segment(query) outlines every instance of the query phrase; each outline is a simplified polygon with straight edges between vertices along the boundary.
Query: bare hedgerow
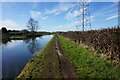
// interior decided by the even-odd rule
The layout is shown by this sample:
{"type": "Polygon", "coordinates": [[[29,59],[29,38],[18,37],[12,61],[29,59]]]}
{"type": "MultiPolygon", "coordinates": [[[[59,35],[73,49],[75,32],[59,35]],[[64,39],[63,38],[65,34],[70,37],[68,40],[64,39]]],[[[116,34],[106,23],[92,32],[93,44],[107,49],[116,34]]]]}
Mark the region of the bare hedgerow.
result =
{"type": "Polygon", "coordinates": [[[90,47],[93,47],[95,51],[96,49],[97,53],[104,55],[106,55],[107,59],[120,61],[120,28],[118,25],[117,27],[109,28],[108,29],[96,30],[87,31],[81,32],[83,31],[77,32],[79,31],[75,32],[69,32],[61,33],[62,36],[69,38],[72,40],[77,41],[75,40],[81,41],[78,43],[82,43],[81,42],[85,44],[90,47]]]}

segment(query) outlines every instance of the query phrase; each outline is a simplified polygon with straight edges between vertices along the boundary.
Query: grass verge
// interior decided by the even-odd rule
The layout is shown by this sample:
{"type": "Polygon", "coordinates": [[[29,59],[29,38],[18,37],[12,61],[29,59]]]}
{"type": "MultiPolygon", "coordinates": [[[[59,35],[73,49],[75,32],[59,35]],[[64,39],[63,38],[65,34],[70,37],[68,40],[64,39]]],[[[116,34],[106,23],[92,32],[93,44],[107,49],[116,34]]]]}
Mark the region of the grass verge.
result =
{"type": "Polygon", "coordinates": [[[116,67],[113,66],[113,65],[102,59],[96,54],[94,53],[96,52],[90,51],[90,50],[79,45],[77,45],[73,42],[64,38],[65,37],[59,36],[60,45],[63,47],[65,55],[66,55],[71,62],[73,66],[76,76],[80,78],[97,78],[101,79],[105,78],[116,79],[118,80],[120,76],[120,68],[116,67]]]}
{"type": "Polygon", "coordinates": [[[54,47],[56,46],[54,46],[55,44],[55,37],[53,37],[50,42],[46,45],[47,46],[43,48],[33,59],[29,61],[21,73],[17,78],[57,78],[61,77],[61,74],[59,68],[59,63],[57,54],[54,47]]]}

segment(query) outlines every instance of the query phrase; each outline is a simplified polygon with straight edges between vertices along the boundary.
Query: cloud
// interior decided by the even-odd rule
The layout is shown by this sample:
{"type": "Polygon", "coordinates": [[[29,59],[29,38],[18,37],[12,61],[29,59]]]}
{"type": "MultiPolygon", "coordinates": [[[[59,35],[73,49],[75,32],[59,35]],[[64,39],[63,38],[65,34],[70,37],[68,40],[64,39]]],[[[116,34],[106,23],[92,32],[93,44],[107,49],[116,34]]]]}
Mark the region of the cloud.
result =
{"type": "Polygon", "coordinates": [[[49,16],[45,16],[41,17],[42,20],[46,20],[48,17],[49,16]]]}
{"type": "MultiPolygon", "coordinates": [[[[78,10],[78,3],[75,3],[69,10],[66,14],[64,18],[68,20],[69,21],[73,20],[79,16],[79,18],[83,11],[82,9],[78,10]]],[[[86,9],[85,7],[84,10],[86,9]]]]}
{"type": "Polygon", "coordinates": [[[114,15],[112,16],[111,16],[105,19],[105,21],[113,19],[118,17],[118,15],[114,15]]]}
{"type": "Polygon", "coordinates": [[[51,30],[54,31],[73,31],[77,30],[75,26],[72,24],[65,24],[67,25],[62,25],[58,26],[51,30]]]}
{"type": "Polygon", "coordinates": [[[62,13],[58,10],[56,9],[58,8],[54,8],[50,10],[46,9],[45,10],[45,14],[44,12],[45,15],[50,14],[58,15],[59,12],[59,14],[62,13]]]}
{"type": "MultiPolygon", "coordinates": [[[[49,17],[43,13],[43,14],[39,11],[30,11],[30,14],[32,18],[37,18],[38,19],[45,20],[49,17]]],[[[47,13],[54,13],[56,11],[47,11],[47,13]]]]}
{"type": "Polygon", "coordinates": [[[72,15],[73,13],[73,17],[76,17],[82,13],[78,11],[73,11],[72,15]]]}
{"type": "Polygon", "coordinates": [[[56,12],[55,15],[59,15],[60,13],[61,12],[56,12]]]}
{"type": "Polygon", "coordinates": [[[83,28],[79,26],[77,30],[76,25],[80,24],[79,23],[79,21],[75,20],[77,21],[73,21],[67,24],[64,24],[56,26],[51,28],[50,31],[72,31],[81,30],[83,28]]]}
{"type": "Polygon", "coordinates": [[[52,14],[57,15],[63,13],[61,12],[66,12],[67,11],[74,6],[74,4],[68,3],[60,3],[51,9],[50,10],[46,9],[44,14],[52,14]]]}
{"type": "Polygon", "coordinates": [[[92,16],[93,18],[104,15],[108,15],[113,13],[117,11],[118,3],[114,3],[111,5],[106,7],[105,5],[105,7],[100,9],[99,11],[95,12],[92,16]],[[114,9],[112,9],[113,7],[114,9]],[[114,7],[115,7],[116,8],[114,8],[114,7]]]}
{"type": "Polygon", "coordinates": [[[68,11],[70,12],[66,13],[65,18],[66,19],[69,21],[73,20],[75,18],[81,14],[82,14],[82,12],[77,10],[73,10],[75,11],[68,11]]]}
{"type": "Polygon", "coordinates": [[[59,9],[59,11],[68,11],[71,7],[75,6],[73,4],[69,3],[61,3],[57,6],[59,7],[55,7],[59,9]]]}
{"type": "Polygon", "coordinates": [[[65,19],[69,21],[74,18],[73,17],[73,16],[71,12],[69,11],[67,14],[66,12],[65,19]]]}
{"type": "Polygon", "coordinates": [[[94,19],[94,16],[90,16],[91,22],[97,21],[94,19]]]}
{"type": "Polygon", "coordinates": [[[7,29],[14,30],[14,29],[19,30],[23,28],[21,27],[20,26],[20,25],[14,21],[12,20],[2,20],[1,22],[0,20],[0,24],[2,24],[2,27],[6,27],[7,29]]]}
{"type": "MultiPolygon", "coordinates": [[[[106,6],[102,8],[96,12],[93,12],[95,13],[91,15],[91,22],[98,21],[100,20],[96,19],[100,17],[105,17],[113,15],[116,15],[118,11],[117,6],[118,8],[118,3],[113,3],[112,5],[106,6]]],[[[113,17],[109,17],[103,20],[105,21],[110,20],[112,18],[117,17],[115,16],[113,17]]]]}
{"type": "Polygon", "coordinates": [[[41,14],[41,12],[39,11],[30,11],[31,16],[32,18],[36,18],[40,16],[41,14]]]}
{"type": "Polygon", "coordinates": [[[45,13],[43,14],[54,14],[58,11],[56,9],[52,9],[52,10],[45,9],[45,13]]]}

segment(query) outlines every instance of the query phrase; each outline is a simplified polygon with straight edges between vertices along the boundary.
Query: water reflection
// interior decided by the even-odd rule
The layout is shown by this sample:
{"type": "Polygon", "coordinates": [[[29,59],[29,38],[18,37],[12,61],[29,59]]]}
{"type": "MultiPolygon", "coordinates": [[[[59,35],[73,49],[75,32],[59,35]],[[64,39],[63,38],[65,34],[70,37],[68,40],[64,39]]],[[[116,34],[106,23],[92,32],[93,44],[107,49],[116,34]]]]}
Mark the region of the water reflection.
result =
{"type": "Polygon", "coordinates": [[[11,41],[10,39],[6,40],[2,40],[2,44],[7,45],[8,42],[12,42],[11,41]]]}
{"type": "Polygon", "coordinates": [[[39,49],[39,44],[35,37],[25,40],[24,41],[27,45],[28,48],[32,55],[33,54],[39,49]]]}

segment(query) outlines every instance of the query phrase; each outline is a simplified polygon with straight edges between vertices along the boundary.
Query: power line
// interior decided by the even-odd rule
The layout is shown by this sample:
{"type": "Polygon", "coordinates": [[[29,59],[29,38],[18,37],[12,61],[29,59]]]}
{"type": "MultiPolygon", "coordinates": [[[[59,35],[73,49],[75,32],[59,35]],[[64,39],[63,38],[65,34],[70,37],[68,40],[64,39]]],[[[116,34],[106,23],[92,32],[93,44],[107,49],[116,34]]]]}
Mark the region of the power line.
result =
{"type": "Polygon", "coordinates": [[[89,30],[91,30],[91,24],[90,11],[90,7],[89,3],[90,5],[89,0],[85,0],[87,1],[83,0],[80,2],[78,2],[78,11],[79,15],[77,17],[79,23],[76,27],[78,31],[78,27],[82,27],[82,31],[89,30]]]}

